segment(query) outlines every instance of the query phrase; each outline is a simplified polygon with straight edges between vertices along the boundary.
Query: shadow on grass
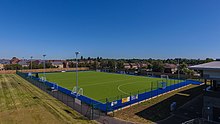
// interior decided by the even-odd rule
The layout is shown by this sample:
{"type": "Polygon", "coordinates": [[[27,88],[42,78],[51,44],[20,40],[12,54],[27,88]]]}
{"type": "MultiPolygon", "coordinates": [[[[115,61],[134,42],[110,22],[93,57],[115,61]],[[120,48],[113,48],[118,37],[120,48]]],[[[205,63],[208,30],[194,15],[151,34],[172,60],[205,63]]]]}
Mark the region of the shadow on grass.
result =
{"type": "Polygon", "coordinates": [[[203,89],[205,88],[204,84],[203,86],[200,86],[177,93],[173,96],[152,106],[144,110],[137,113],[135,114],[138,116],[145,119],[150,120],[154,122],[156,122],[165,119],[171,115],[173,113],[170,110],[170,105],[174,102],[176,102],[176,107],[177,109],[185,104],[189,101],[198,96],[204,93],[203,89]]]}

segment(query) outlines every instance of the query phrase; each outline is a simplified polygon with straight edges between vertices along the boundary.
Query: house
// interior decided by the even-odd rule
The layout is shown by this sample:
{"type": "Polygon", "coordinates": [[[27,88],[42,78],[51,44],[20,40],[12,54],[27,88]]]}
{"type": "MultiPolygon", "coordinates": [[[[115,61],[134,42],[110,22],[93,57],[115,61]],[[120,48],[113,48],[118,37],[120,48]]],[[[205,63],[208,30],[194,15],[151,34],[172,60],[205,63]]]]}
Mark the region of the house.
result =
{"type": "Polygon", "coordinates": [[[10,64],[10,60],[8,59],[0,59],[0,64],[1,64],[5,65],[10,64]]]}
{"type": "Polygon", "coordinates": [[[123,66],[124,64],[124,69],[130,69],[131,67],[129,63],[124,63],[123,66]]]}
{"type": "Polygon", "coordinates": [[[4,70],[4,65],[2,64],[0,64],[0,70],[4,70]]]}
{"type": "Polygon", "coordinates": [[[33,60],[34,63],[39,64],[43,64],[44,62],[44,60],[33,60]]]}
{"type": "Polygon", "coordinates": [[[138,65],[141,65],[137,68],[139,68],[139,72],[143,74],[144,73],[153,71],[151,70],[153,69],[149,68],[148,69],[149,63],[145,64],[147,63],[142,63],[138,65]]]}
{"type": "Polygon", "coordinates": [[[164,66],[164,71],[165,73],[169,73],[174,74],[176,71],[177,73],[178,68],[177,70],[177,65],[173,64],[171,64],[165,63],[164,66]]]}
{"type": "Polygon", "coordinates": [[[0,70],[4,70],[4,66],[10,64],[10,60],[8,59],[0,59],[0,70]]]}
{"type": "Polygon", "coordinates": [[[131,69],[138,69],[138,64],[134,63],[130,63],[131,69]]]}
{"type": "Polygon", "coordinates": [[[199,71],[201,76],[204,80],[207,87],[203,98],[203,118],[207,119],[209,121],[214,121],[220,123],[220,61],[218,60],[216,61],[215,61],[203,64],[192,66],[188,67],[191,69],[196,70],[194,71],[199,71]],[[209,83],[206,82],[211,82],[209,83]]]}
{"type": "Polygon", "coordinates": [[[69,68],[69,62],[68,61],[64,61],[63,64],[63,68],[69,68]]]}
{"type": "Polygon", "coordinates": [[[24,67],[28,67],[30,63],[30,61],[28,60],[23,60],[25,59],[21,60],[16,64],[22,65],[20,66],[24,67]]]}
{"type": "Polygon", "coordinates": [[[62,60],[49,60],[49,62],[53,65],[51,66],[55,66],[57,68],[64,68],[64,61],[62,60]]]}
{"type": "Polygon", "coordinates": [[[10,64],[18,64],[18,63],[20,60],[18,58],[14,57],[10,60],[10,64]]]}
{"type": "Polygon", "coordinates": [[[148,64],[143,63],[139,65],[141,66],[139,67],[144,68],[148,68],[148,64]]]}

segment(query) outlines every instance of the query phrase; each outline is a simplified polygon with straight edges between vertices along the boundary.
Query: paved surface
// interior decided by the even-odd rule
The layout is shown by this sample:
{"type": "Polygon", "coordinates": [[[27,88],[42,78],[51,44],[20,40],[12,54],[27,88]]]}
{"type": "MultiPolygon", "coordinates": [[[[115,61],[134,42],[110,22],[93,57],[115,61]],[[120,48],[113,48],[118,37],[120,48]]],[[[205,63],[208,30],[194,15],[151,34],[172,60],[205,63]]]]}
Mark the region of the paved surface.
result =
{"type": "Polygon", "coordinates": [[[174,112],[171,116],[166,119],[157,123],[161,124],[180,124],[189,120],[202,117],[203,98],[203,96],[201,95],[192,100],[187,103],[174,112]]]}

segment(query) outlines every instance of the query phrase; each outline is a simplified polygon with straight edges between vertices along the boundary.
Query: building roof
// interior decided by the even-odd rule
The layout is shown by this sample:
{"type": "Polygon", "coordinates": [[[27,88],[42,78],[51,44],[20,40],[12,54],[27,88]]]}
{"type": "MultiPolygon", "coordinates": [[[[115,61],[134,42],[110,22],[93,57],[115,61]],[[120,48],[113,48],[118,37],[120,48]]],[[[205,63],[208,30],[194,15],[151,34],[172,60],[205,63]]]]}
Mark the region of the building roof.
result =
{"type": "Polygon", "coordinates": [[[198,70],[220,70],[220,61],[214,61],[212,62],[206,63],[193,66],[188,67],[191,69],[198,70]]]}
{"type": "Polygon", "coordinates": [[[50,63],[53,65],[63,65],[63,62],[61,61],[55,61],[50,63]]]}
{"type": "Polygon", "coordinates": [[[29,65],[29,60],[20,60],[18,63],[18,64],[23,65],[29,65]]]}
{"type": "Polygon", "coordinates": [[[171,64],[165,63],[164,66],[164,68],[169,68],[173,69],[177,68],[177,65],[173,64],[171,64]]]}
{"type": "Polygon", "coordinates": [[[6,59],[0,59],[0,64],[10,64],[10,60],[6,59]]]}
{"type": "Polygon", "coordinates": [[[127,63],[122,64],[125,66],[131,66],[129,65],[131,64],[127,63]]]}

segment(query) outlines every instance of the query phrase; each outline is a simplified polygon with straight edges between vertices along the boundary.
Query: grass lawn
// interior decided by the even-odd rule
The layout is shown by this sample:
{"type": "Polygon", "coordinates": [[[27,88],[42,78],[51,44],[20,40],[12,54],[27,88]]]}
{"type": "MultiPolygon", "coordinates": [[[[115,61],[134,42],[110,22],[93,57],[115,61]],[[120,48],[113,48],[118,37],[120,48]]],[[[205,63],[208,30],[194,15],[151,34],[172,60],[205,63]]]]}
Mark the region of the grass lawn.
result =
{"type": "Polygon", "coordinates": [[[17,75],[13,74],[3,74],[1,75],[0,76],[0,124],[66,124],[68,123],[79,124],[96,123],[94,122],[86,119],[81,115],[76,112],[51,96],[37,88],[17,75]]]}
{"type": "MultiPolygon", "coordinates": [[[[118,96],[119,97],[124,97],[133,94],[141,93],[146,91],[150,91],[152,85],[152,89],[156,89],[158,87],[157,82],[161,82],[163,80],[160,78],[155,78],[139,76],[135,76],[120,74],[107,73],[101,72],[90,71],[86,71],[84,72],[79,72],[79,87],[83,89],[84,95],[94,99],[100,101],[104,102],[106,98],[109,98],[109,101],[116,100],[118,96]]],[[[56,73],[46,73],[46,78],[48,81],[57,83],[57,84],[70,90],[76,85],[76,73],[74,72],[60,72],[56,73]]],[[[167,86],[168,85],[180,82],[181,81],[175,80],[168,80],[164,79],[163,81],[167,82],[167,86]]],[[[40,77],[44,75],[40,74],[40,77]]]]}

